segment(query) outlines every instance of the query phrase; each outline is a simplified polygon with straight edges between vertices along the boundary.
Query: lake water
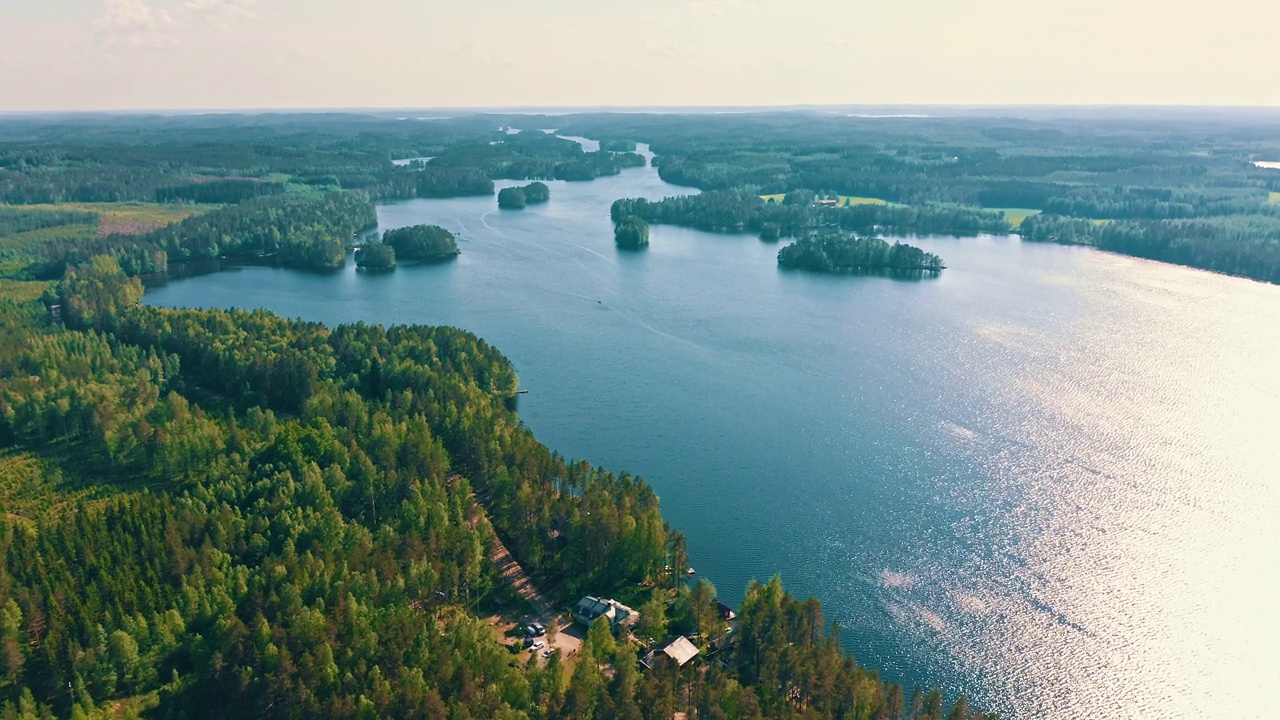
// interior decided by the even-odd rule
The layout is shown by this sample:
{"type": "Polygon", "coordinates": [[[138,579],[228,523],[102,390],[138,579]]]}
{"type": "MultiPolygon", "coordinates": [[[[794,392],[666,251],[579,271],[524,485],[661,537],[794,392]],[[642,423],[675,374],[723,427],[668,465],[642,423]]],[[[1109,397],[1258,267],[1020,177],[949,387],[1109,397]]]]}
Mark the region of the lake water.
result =
{"type": "Polygon", "coordinates": [[[917,282],[779,272],[775,247],[753,238],[655,226],[646,252],[616,251],[607,212],[614,198],[688,193],[662,182],[651,167],[588,183],[550,182],[552,201],[520,211],[498,211],[493,198],[406,201],[378,209],[382,228],[434,222],[458,233],[462,255],[451,264],[325,275],[255,267],[178,281],[148,291],[147,301],[161,306],[258,307],[317,321],[448,324],[466,328],[498,345],[521,373],[520,415],[542,441],[563,454],[642,474],[661,495],[666,516],[687,534],[693,565],[736,604],[748,580],[780,574],[794,594],[819,596],[858,659],[909,685],[935,683],[1013,718],[1245,718],[1271,715],[1280,681],[1280,627],[1274,594],[1280,583],[1280,287],[1078,248],[1025,244],[1012,237],[915,240],[950,266],[939,279],[917,282]]]}

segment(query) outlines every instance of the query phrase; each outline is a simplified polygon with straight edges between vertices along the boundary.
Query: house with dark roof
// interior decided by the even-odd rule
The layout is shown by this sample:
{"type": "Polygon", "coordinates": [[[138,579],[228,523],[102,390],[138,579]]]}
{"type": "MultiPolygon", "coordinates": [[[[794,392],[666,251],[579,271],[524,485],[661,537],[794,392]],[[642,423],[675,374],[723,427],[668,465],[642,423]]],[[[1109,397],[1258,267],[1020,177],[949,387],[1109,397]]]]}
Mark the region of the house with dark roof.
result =
{"type": "Polygon", "coordinates": [[[631,627],[639,620],[639,613],[632,609],[612,599],[606,599],[588,595],[583,597],[571,612],[576,622],[588,627],[595,622],[597,618],[604,617],[608,619],[612,629],[616,630],[621,627],[631,627]]]}

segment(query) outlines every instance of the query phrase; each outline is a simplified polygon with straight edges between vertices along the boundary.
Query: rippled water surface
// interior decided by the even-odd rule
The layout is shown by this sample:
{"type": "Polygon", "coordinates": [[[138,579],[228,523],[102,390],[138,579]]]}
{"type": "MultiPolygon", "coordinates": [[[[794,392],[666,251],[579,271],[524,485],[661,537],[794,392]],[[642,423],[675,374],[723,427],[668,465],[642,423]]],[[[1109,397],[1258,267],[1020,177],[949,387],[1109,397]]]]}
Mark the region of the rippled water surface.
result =
{"type": "Polygon", "coordinates": [[[607,207],[617,197],[681,194],[646,167],[587,184],[552,183],[550,204],[500,213],[492,198],[409,201],[379,208],[382,228],[433,222],[457,232],[463,253],[455,263],[370,275],[349,269],[331,276],[255,267],[179,281],[148,291],[148,302],[167,306],[261,307],[320,321],[452,324],[488,338],[515,362],[522,379],[521,417],[554,450],[646,476],[662,496],[666,516],[689,536],[693,565],[735,603],[749,579],[781,574],[793,593],[819,595],[857,658],[908,684],[937,684],[1015,718],[1268,717],[1280,682],[1280,560],[1280,288],[1081,248],[1033,245],[1002,237],[913,241],[948,261],[940,280],[917,282],[779,272],[773,247],[754,239],[654,226],[648,252],[620,254],[613,245],[607,207]]]}

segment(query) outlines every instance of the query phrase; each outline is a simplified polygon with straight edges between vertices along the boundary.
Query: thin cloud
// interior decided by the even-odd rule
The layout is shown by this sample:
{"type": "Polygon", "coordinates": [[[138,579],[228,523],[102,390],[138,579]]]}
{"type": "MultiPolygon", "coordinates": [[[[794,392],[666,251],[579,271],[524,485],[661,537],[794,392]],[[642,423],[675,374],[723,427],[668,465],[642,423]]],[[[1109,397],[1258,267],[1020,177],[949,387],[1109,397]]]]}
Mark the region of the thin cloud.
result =
{"type": "Polygon", "coordinates": [[[687,6],[688,12],[695,16],[720,18],[746,9],[746,4],[740,0],[695,0],[687,6]]]}
{"type": "Polygon", "coordinates": [[[188,11],[204,15],[214,15],[226,17],[233,17],[247,19],[257,19],[262,16],[256,10],[257,0],[189,0],[182,5],[188,11]]]}
{"type": "Polygon", "coordinates": [[[642,48],[644,52],[654,57],[669,59],[690,59],[694,54],[693,48],[685,43],[646,38],[642,43],[642,48]]]}
{"type": "Polygon", "coordinates": [[[94,22],[94,27],[99,33],[102,44],[107,48],[123,47],[152,50],[165,50],[181,46],[182,42],[168,30],[177,24],[166,10],[149,6],[142,0],[104,0],[102,15],[94,22]]]}
{"type": "Polygon", "coordinates": [[[96,29],[109,32],[131,32],[154,31],[174,24],[172,17],[163,9],[153,9],[141,0],[104,0],[102,14],[95,24],[96,29]]]}

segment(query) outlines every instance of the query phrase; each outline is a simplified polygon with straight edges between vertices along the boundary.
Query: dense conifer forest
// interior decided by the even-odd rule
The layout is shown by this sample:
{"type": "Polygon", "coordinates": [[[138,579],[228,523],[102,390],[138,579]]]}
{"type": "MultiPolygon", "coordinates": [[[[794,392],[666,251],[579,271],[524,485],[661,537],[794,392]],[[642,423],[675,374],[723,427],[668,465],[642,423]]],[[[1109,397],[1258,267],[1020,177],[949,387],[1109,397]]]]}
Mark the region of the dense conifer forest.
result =
{"type": "Polygon", "coordinates": [[[826,273],[912,274],[925,273],[936,275],[945,267],[941,258],[911,245],[898,242],[892,244],[877,238],[862,238],[834,233],[807,236],[781,249],[778,254],[778,264],[783,267],[826,273]]]}
{"type": "Polygon", "coordinates": [[[386,231],[382,237],[382,244],[393,246],[397,259],[432,262],[452,259],[460,253],[454,235],[443,227],[432,225],[418,225],[386,231]]]}

